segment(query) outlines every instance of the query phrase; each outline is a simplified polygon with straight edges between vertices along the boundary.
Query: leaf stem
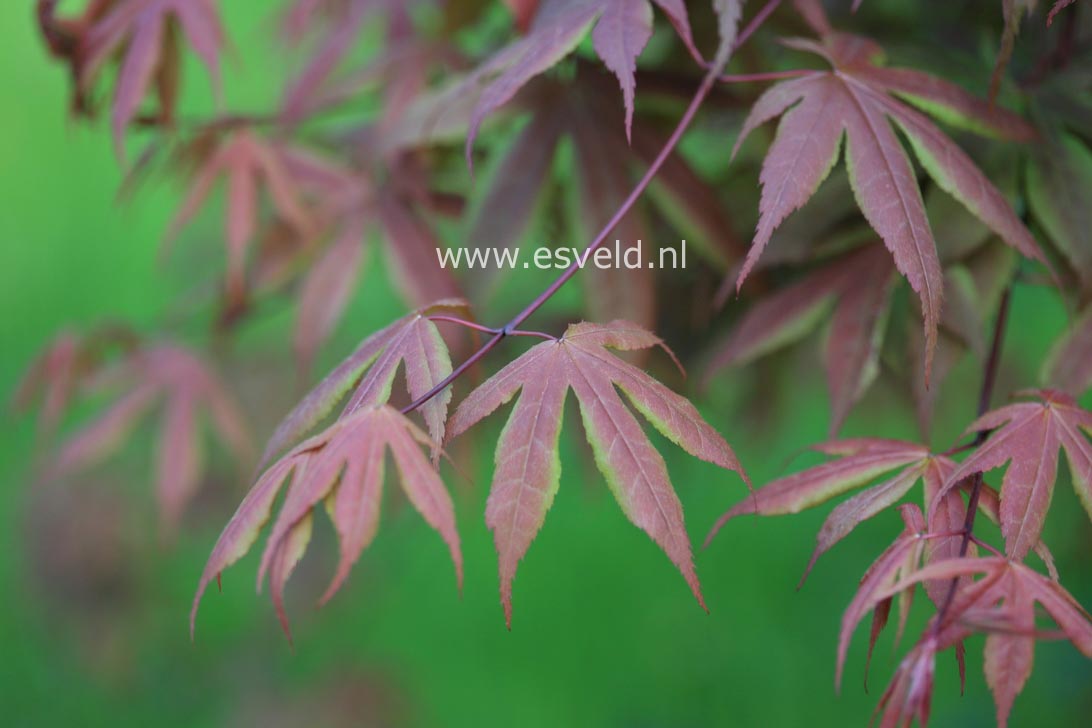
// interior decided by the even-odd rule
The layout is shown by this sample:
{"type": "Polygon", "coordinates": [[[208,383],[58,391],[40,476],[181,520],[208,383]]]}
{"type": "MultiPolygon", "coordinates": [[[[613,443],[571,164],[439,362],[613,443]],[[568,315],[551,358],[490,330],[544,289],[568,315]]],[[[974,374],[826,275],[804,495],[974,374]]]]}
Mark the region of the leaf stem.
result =
{"type": "Polygon", "coordinates": [[[757,82],[795,78],[815,73],[811,70],[801,69],[799,70],[794,70],[767,72],[748,74],[725,74],[720,76],[717,80],[723,83],[736,83],[757,82]]]}
{"type": "Polygon", "coordinates": [[[443,322],[456,324],[480,332],[490,334],[497,334],[498,330],[493,328],[484,326],[467,320],[452,316],[442,315],[431,315],[427,317],[430,321],[437,322],[443,322]]]}
{"type": "MultiPolygon", "coordinates": [[[[664,163],[673,152],[704,101],[718,80],[732,53],[750,37],[780,4],[780,0],[769,0],[737,37],[730,50],[709,67],[693,97],[669,138],[639,181],[611,218],[588,245],[579,260],[584,260],[601,245],[643,194],[664,163]]],[[[497,332],[441,381],[402,410],[406,414],[418,408],[442,391],[507,337],[517,335],[537,335],[531,332],[520,332],[517,327],[545,304],[581,268],[575,259],[550,285],[502,327],[492,330],[497,332]]]]}

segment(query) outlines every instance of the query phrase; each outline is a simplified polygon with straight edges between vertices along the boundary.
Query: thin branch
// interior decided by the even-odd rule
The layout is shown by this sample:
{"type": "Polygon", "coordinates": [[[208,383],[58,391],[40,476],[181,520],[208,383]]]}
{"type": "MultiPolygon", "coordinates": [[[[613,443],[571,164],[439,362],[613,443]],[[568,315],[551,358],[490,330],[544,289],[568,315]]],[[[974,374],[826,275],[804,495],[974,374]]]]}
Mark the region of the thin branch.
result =
{"type": "MultiPolygon", "coordinates": [[[[755,32],[779,4],[781,0],[769,0],[737,37],[729,52],[710,67],[671,135],[639,181],[611,218],[585,249],[580,259],[584,260],[607,240],[611,233],[642,195],[667,159],[672,153],[720,76],[732,53],[755,32]]],[[[575,260],[549,286],[518,313],[445,378],[402,410],[404,414],[412,412],[443,390],[481,359],[507,336],[517,335],[518,327],[552,297],[580,268],[575,260]]]]}
{"type": "MultiPolygon", "coordinates": [[[[980,417],[989,410],[998,372],[1003,341],[1008,319],[1012,291],[1011,285],[1003,291],[994,327],[990,351],[985,366],[976,414],[980,417]]],[[[983,484],[983,476],[980,471],[971,477],[971,488],[962,533],[959,558],[966,557],[970,543],[974,540],[973,531],[983,484]]],[[[954,600],[958,584],[958,577],[951,580],[945,599],[940,608],[933,628],[935,633],[939,632],[946,616],[954,600]]],[[[989,432],[981,431],[975,437],[974,446],[979,446],[987,439],[989,432]]]]}

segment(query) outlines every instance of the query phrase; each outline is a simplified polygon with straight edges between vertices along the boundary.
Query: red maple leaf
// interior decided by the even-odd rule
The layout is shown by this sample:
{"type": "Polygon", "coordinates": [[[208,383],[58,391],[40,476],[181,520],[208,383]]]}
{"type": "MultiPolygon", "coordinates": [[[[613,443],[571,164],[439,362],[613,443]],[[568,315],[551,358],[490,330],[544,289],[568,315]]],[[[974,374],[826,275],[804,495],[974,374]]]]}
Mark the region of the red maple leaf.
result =
{"type": "Polygon", "coordinates": [[[311,536],[313,507],[325,499],[330,505],[329,511],[341,544],[339,563],[334,578],[321,601],[325,602],[337,591],[355,562],[374,537],[378,523],[384,473],[385,452],[391,451],[405,494],[429,524],[438,531],[450,550],[460,588],[462,581],[462,560],[452,501],[439,476],[420,447],[433,441],[404,415],[387,405],[370,405],[361,408],[294,448],[265,471],[239,506],[216,543],[200,579],[191,612],[191,635],[202,595],[210,581],[249,551],[269,517],[277,494],[287,486],[287,495],[267,540],[258,571],[258,590],[268,575],[273,603],[286,635],[291,639],[283,598],[285,584],[307,548],[311,536]]]}
{"type": "Polygon", "coordinates": [[[1009,464],[1000,489],[1000,523],[1008,557],[1021,561],[1039,540],[1054,488],[1060,449],[1066,453],[1078,498],[1092,517],[1092,444],[1086,434],[1092,434],[1092,414],[1080,408],[1071,396],[1055,390],[1042,390],[1034,393],[1039,401],[1013,404],[991,411],[972,423],[967,432],[991,431],[990,437],[971,454],[951,475],[942,492],[948,491],[969,476],[1009,464]]]}
{"type": "MultiPolygon", "coordinates": [[[[647,0],[542,0],[526,35],[499,51],[473,74],[468,82],[470,86],[484,85],[472,113],[466,143],[468,161],[479,128],[485,117],[509,101],[524,84],[553,66],[573,51],[590,30],[596,54],[618,79],[623,95],[626,135],[630,138],[634,103],[636,60],[652,35],[652,3],[647,0]]],[[[651,0],[665,13],[688,48],[694,48],[685,4],[679,0],[651,0]]]]}
{"type": "MultiPolygon", "coordinates": [[[[326,377],[309,392],[279,424],[267,444],[262,459],[263,466],[275,455],[300,439],[325,419],[344,398],[349,397],[341,417],[347,417],[357,410],[385,404],[390,399],[394,381],[400,367],[404,367],[407,392],[414,400],[422,396],[453,371],[446,343],[428,316],[442,314],[465,316],[469,310],[463,301],[443,300],[413,312],[368,337],[326,377]]],[[[443,440],[451,391],[447,389],[424,403],[421,410],[436,449],[443,440]]]]}
{"type": "Polygon", "coordinates": [[[564,402],[571,388],[578,402],[587,437],[600,470],[627,517],[659,544],[683,575],[699,602],[704,605],[683,520],[682,506],[671,485],[665,463],[619,395],[618,388],[659,432],[694,456],[746,476],[730,447],[686,399],[676,394],[639,369],[611,354],[608,350],[630,351],[665,346],[659,338],[633,324],[619,321],[604,325],[585,323],[570,326],[563,337],[537,345],[493,376],[463,400],[448,423],[450,438],[460,434],[521,392],[498,443],[494,478],[486,508],[486,522],[493,532],[499,559],[501,598],[509,626],[511,621],[511,584],[518,564],[541,527],[560,483],[561,467],[558,447],[564,402]]]}
{"type": "Polygon", "coordinates": [[[124,132],[137,115],[141,103],[154,83],[159,103],[159,121],[169,123],[173,120],[181,62],[178,36],[180,31],[208,70],[219,93],[219,56],[224,40],[218,12],[214,0],[112,0],[104,11],[96,8],[94,21],[86,25],[75,50],[75,66],[78,98],[85,98],[100,77],[105,66],[116,57],[119,65],[112,111],[112,124],[115,147],[119,158],[124,156],[124,132]]]}
{"type": "Polygon", "coordinates": [[[47,473],[48,477],[61,477],[97,464],[116,452],[140,421],[161,402],[163,407],[156,465],[156,494],[163,526],[168,533],[173,533],[185,509],[199,485],[204,462],[204,450],[201,440],[201,420],[206,415],[220,442],[224,443],[242,465],[251,461],[253,449],[247,427],[229,390],[211,368],[195,354],[176,345],[160,344],[134,350],[116,366],[99,373],[97,388],[108,390],[121,388],[122,392],[107,409],[60,446],[47,473]]]}
{"type": "Polygon", "coordinates": [[[737,140],[735,150],[756,127],[780,115],[782,119],[762,167],[760,217],[752,247],[736,283],[741,286],[779,224],[812,196],[837,160],[845,136],[847,167],[856,199],[864,215],[891,252],[897,267],[920,297],[925,325],[925,370],[930,371],[943,301],[942,269],[913,168],[890,123],[894,122],[906,135],[918,159],[937,185],[958,199],[999,237],[1029,258],[1044,260],[1034,239],[1014,213],[1010,205],[968,156],[923,115],[894,98],[893,94],[967,128],[1025,141],[1035,134],[1023,120],[972,97],[953,84],[917,71],[876,66],[883,50],[872,41],[856,36],[831,33],[820,42],[797,39],[785,40],[787,46],[819,55],[829,62],[833,70],[812,73],[774,85],[756,101],[737,140]]]}

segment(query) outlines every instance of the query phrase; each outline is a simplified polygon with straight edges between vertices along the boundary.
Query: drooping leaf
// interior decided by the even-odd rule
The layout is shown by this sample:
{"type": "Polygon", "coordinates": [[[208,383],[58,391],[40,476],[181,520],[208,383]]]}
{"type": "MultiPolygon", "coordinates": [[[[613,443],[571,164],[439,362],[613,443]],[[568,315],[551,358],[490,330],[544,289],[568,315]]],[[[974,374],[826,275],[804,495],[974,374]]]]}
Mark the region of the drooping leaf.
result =
{"type": "Polygon", "coordinates": [[[746,476],[731,449],[687,400],[671,391],[642,371],[611,354],[608,350],[630,351],[662,346],[660,339],[635,325],[620,321],[605,325],[584,323],[570,326],[562,338],[539,344],[501,370],[465,398],[449,421],[450,437],[458,436],[521,392],[498,443],[494,477],[486,509],[486,523],[493,532],[498,553],[502,602],[509,625],[511,618],[511,584],[518,564],[542,525],[560,482],[561,466],[558,448],[563,406],[570,388],[576,396],[589,443],[607,483],[628,518],[657,542],[682,573],[699,602],[703,604],[680,503],[670,483],[665,463],[617,392],[617,388],[659,432],[694,456],[746,476]]]}
{"type": "Polygon", "coordinates": [[[856,402],[860,399],[876,376],[894,273],[889,257],[871,245],[836,259],[757,303],[743,316],[730,336],[712,356],[709,375],[726,366],[743,364],[797,340],[815,328],[834,304],[824,358],[824,365],[832,406],[830,433],[835,434],[856,402]]]}
{"type": "Polygon", "coordinates": [[[1092,657],[1092,618],[1058,582],[1043,576],[1021,563],[1002,557],[950,559],[934,563],[904,577],[889,588],[887,595],[894,594],[924,580],[964,578],[977,574],[983,575],[949,610],[949,620],[957,620],[966,630],[987,632],[984,667],[987,681],[996,699],[998,726],[1006,726],[1013,701],[1023,688],[1031,671],[1035,639],[1042,634],[1037,626],[1035,605],[1039,603],[1065,636],[1085,656],[1092,657]]]}
{"type": "MultiPolygon", "coordinates": [[[[566,84],[539,78],[522,91],[520,103],[532,116],[483,177],[483,194],[472,206],[465,239],[481,252],[504,251],[526,245],[536,223],[535,213],[546,210],[557,185],[575,223],[573,231],[576,240],[592,240],[631,192],[644,163],[651,162],[663,147],[663,136],[642,126],[635,129],[632,149],[618,136],[612,122],[621,122],[623,116],[609,96],[611,81],[602,74],[585,74],[566,84]],[[574,161],[572,172],[554,176],[555,158],[565,139],[570,140],[574,161]]],[[[732,225],[713,186],[697,175],[677,154],[668,160],[653,181],[654,193],[638,203],[607,236],[606,248],[619,251],[620,268],[600,269],[591,258],[586,259],[581,277],[587,281],[586,314],[597,321],[624,318],[649,327],[655,319],[655,283],[661,258],[656,238],[650,235],[652,214],[661,215],[679,229],[679,237],[691,244],[688,249],[721,269],[739,253],[732,225]],[[642,255],[632,252],[639,240],[642,255]]],[[[467,290],[476,290],[481,300],[488,299],[513,270],[492,267],[467,271],[473,278],[467,290]]],[[[664,265],[685,263],[677,249],[662,256],[664,265]]],[[[579,255],[579,249],[565,249],[572,260],[579,255]]]]}
{"type": "Polygon", "coordinates": [[[86,97],[101,76],[104,68],[112,59],[117,58],[119,69],[115,86],[111,121],[115,147],[119,158],[123,157],[124,138],[127,127],[138,115],[140,104],[153,85],[158,96],[160,122],[169,124],[173,119],[178,90],[177,79],[181,62],[177,35],[181,31],[211,76],[217,91],[219,86],[219,56],[224,40],[218,12],[214,0],[117,0],[90,25],[80,39],[77,54],[76,79],[79,97],[86,97]]]}
{"type": "MultiPolygon", "coordinates": [[[[442,300],[412,313],[368,337],[326,377],[310,391],[280,423],[267,444],[261,462],[263,466],[275,455],[299,440],[328,416],[345,397],[350,396],[340,418],[345,418],[356,411],[385,404],[390,398],[394,381],[399,368],[404,365],[408,394],[415,399],[423,395],[452,371],[447,347],[435,325],[427,316],[439,314],[467,315],[466,303],[456,300],[442,300]]],[[[421,409],[436,448],[443,439],[447,409],[451,394],[448,389],[426,402],[421,409]]]]}
{"type": "Polygon", "coordinates": [[[928,639],[914,647],[901,661],[894,676],[877,704],[876,712],[880,713],[879,728],[909,728],[916,719],[920,726],[927,726],[929,720],[934,679],[936,654],[939,650],[936,640],[928,639]]]}
{"type": "Polygon", "coordinates": [[[1092,433],[1092,413],[1082,410],[1071,396],[1055,390],[1042,390],[1035,393],[1039,401],[1009,405],[990,412],[972,423],[967,432],[992,431],[990,437],[960,464],[944,487],[947,491],[965,477],[1009,464],[1000,491],[1000,525],[1006,544],[1006,555],[1015,560],[1022,560],[1039,540],[1050,503],[1057,471],[1059,451],[1065,450],[1078,497],[1092,519],[1092,444],[1086,435],[1092,433]]]}
{"type": "Polygon", "coordinates": [[[429,74],[438,64],[453,60],[451,50],[416,31],[411,15],[415,3],[398,0],[341,0],[333,4],[339,6],[327,10],[324,22],[287,17],[285,26],[291,39],[308,35],[300,29],[313,25],[319,30],[306,64],[286,86],[280,108],[280,118],[287,126],[295,126],[317,115],[349,104],[368,91],[376,88],[383,97],[383,112],[375,122],[365,125],[369,133],[378,133],[398,121],[407,107],[426,87],[429,74]],[[352,60],[362,33],[379,31],[384,36],[384,44],[360,66],[352,60]]]}
{"type": "MultiPolygon", "coordinates": [[[[654,242],[641,209],[633,209],[624,216],[607,238],[616,244],[610,247],[621,254],[615,267],[602,269],[593,264],[584,270],[589,315],[595,320],[627,320],[647,329],[654,326],[656,317],[655,276],[650,264],[655,256],[651,248],[654,242]]],[[[622,205],[633,186],[627,167],[618,163],[628,157],[628,149],[619,137],[603,133],[602,121],[590,110],[573,108],[571,125],[576,173],[572,190],[574,194],[578,239],[591,240],[622,205]]]]}
{"type": "Polygon", "coordinates": [[[345,308],[351,295],[364,258],[363,231],[360,226],[347,224],[334,238],[322,255],[306,274],[301,286],[295,334],[293,343],[299,372],[306,374],[319,347],[333,329],[345,308]]]}
{"type": "Polygon", "coordinates": [[[322,600],[327,601],[340,587],[352,566],[375,535],[378,523],[385,453],[391,452],[404,493],[426,521],[440,534],[450,551],[460,589],[462,581],[462,558],[451,497],[420,447],[433,441],[403,414],[385,404],[362,407],[296,447],[267,469],[246,496],[218,539],[199,581],[191,613],[191,634],[200,600],[209,582],[249,551],[271,514],[274,500],[283,488],[287,490],[281,510],[274,522],[258,570],[258,591],[268,575],[272,599],[285,633],[291,638],[283,602],[284,586],[310,541],[313,508],[324,500],[340,540],[340,559],[334,578],[322,600]]]}
{"type": "Polygon", "coordinates": [[[13,397],[12,404],[15,409],[22,411],[28,410],[35,398],[41,396],[41,409],[38,419],[39,430],[45,432],[53,430],[68,407],[82,371],[86,368],[87,342],[75,332],[66,331],[57,335],[41,352],[28,368],[13,397]]]}
{"type": "MultiPolygon", "coordinates": [[[[869,611],[877,608],[887,610],[892,596],[886,592],[904,576],[914,573],[918,566],[925,544],[925,521],[918,506],[902,505],[899,511],[905,527],[894,543],[886,549],[868,569],[862,579],[857,592],[842,617],[837,655],[835,680],[836,688],[840,689],[844,666],[851,638],[860,622],[869,611]]],[[[878,633],[873,629],[870,647],[870,652],[878,633]]]]}
{"type": "MultiPolygon", "coordinates": [[[[306,240],[318,230],[313,214],[299,185],[300,178],[290,172],[289,144],[263,140],[250,130],[243,128],[221,135],[215,133],[212,139],[199,138],[185,151],[194,169],[189,189],[170,225],[165,242],[168,246],[179,233],[199,212],[221,177],[226,183],[226,204],[224,226],[224,238],[227,251],[227,275],[228,295],[233,303],[239,303],[244,296],[248,249],[253,242],[259,225],[259,190],[264,187],[278,218],[288,224],[299,238],[306,240]]],[[[295,164],[299,164],[302,156],[294,156],[295,164]]]]}
{"type": "Polygon", "coordinates": [[[828,516],[817,537],[817,545],[805,572],[805,578],[819,557],[852,531],[857,525],[901,500],[919,479],[926,478],[930,469],[952,467],[947,458],[932,455],[926,447],[912,443],[874,438],[833,440],[816,446],[816,450],[840,458],[770,482],[721,516],[706,539],[707,545],[725,523],[745,513],[767,516],[796,513],[822,504],[839,495],[863,486],[884,474],[899,469],[894,475],[842,502],[828,516]]]}
{"type": "MultiPolygon", "coordinates": [[[[485,63],[472,77],[473,83],[486,82],[472,114],[466,142],[466,152],[468,160],[479,128],[485,117],[509,101],[523,85],[570,54],[591,30],[595,52],[617,78],[622,89],[627,139],[631,135],[636,61],[652,34],[652,4],[647,0],[543,0],[526,35],[500,51],[485,63]]],[[[686,6],[680,0],[651,0],[664,12],[688,47],[693,47],[686,6]]]]}
{"type": "Polygon", "coordinates": [[[1052,245],[1064,256],[1085,288],[1092,287],[1092,237],[1088,234],[1092,226],[1092,214],[1084,194],[1092,185],[1092,151],[1075,136],[1064,134],[1044,134],[1043,142],[1032,147],[1029,154],[1026,179],[1027,196],[1030,212],[1047,234],[1052,245]]]}
{"type": "Polygon", "coordinates": [[[436,300],[462,297],[462,291],[449,270],[438,265],[436,255],[442,245],[430,227],[405,198],[392,194],[382,194],[377,201],[377,213],[389,262],[395,279],[406,300],[413,306],[422,307],[436,300]]]}
{"type": "Polygon", "coordinates": [[[1092,306],[1089,306],[1073,324],[1071,328],[1055,344],[1043,366],[1043,380],[1049,384],[1077,396],[1092,387],[1092,306]]]}
{"type": "Polygon", "coordinates": [[[930,371],[943,299],[942,271],[913,168],[892,127],[892,121],[906,135],[920,163],[939,186],[958,199],[1002,239],[1028,257],[1043,259],[1036,243],[1002,195],[962,150],[921,114],[891,96],[896,94],[952,123],[1022,141],[1034,136],[1030,126],[1014,115],[981,102],[947,82],[909,69],[888,69],[875,64],[883,51],[874,42],[858,37],[830,33],[821,43],[805,40],[786,41],[790,47],[820,55],[830,63],[833,71],[812,73],[774,85],[755,102],[736,143],[736,149],[755,127],[781,115],[777,135],[762,166],[760,216],[751,250],[736,282],[741,287],[778,225],[812,196],[835,164],[845,136],[847,167],[857,201],[864,215],[892,253],[895,264],[921,298],[926,338],[926,371],[930,371]]]}
{"type": "Polygon", "coordinates": [[[156,491],[163,528],[169,534],[174,532],[186,507],[198,488],[203,468],[201,437],[201,420],[207,418],[219,441],[224,443],[241,465],[249,464],[253,451],[249,433],[233,397],[216,373],[194,353],[175,345],[162,344],[137,350],[104,376],[104,383],[120,382],[125,388],[104,413],[85,426],[61,445],[47,473],[49,477],[62,477],[98,464],[116,452],[143,418],[161,402],[163,407],[156,466],[156,491]]]}
{"type": "Polygon", "coordinates": [[[373,181],[367,172],[351,167],[332,167],[296,148],[285,152],[285,168],[311,198],[317,200],[313,212],[322,233],[313,241],[290,241],[300,256],[311,264],[301,284],[295,338],[297,358],[302,371],[340,320],[356,288],[360,263],[367,255],[370,232],[377,231],[385,254],[388,271],[397,288],[412,309],[427,308],[434,300],[462,298],[461,287],[449,269],[438,265],[437,253],[443,246],[415,202],[428,195],[427,178],[423,170],[403,160],[391,161],[389,173],[399,181],[396,186],[373,181]]]}

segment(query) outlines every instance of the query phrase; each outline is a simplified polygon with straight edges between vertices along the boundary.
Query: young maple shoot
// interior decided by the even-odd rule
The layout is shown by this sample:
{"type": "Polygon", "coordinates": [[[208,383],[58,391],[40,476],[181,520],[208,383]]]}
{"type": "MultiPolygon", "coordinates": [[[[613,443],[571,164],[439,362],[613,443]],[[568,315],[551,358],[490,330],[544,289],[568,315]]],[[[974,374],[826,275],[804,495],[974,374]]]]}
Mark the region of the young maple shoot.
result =
{"type": "MultiPolygon", "coordinates": [[[[272,431],[252,486],[219,536],[198,582],[190,626],[210,582],[248,553],[271,521],[257,572],[290,639],[284,589],[311,541],[315,511],[323,503],[339,542],[336,565],[320,604],[334,597],[377,534],[387,473],[447,548],[462,588],[463,562],[454,501],[440,475],[444,448],[453,438],[470,439],[489,415],[512,403],[496,447],[484,519],[494,538],[504,622],[512,628],[513,580],[562,483],[561,429],[571,391],[597,468],[627,518],[658,544],[705,608],[681,501],[648,426],[694,457],[735,473],[748,488],[708,533],[706,546],[733,518],[795,514],[851,493],[825,518],[803,576],[867,520],[901,518],[901,529],[865,572],[843,615],[835,653],[839,689],[854,632],[872,614],[865,670],[896,603],[901,637],[919,584],[927,595],[927,626],[898,664],[876,707],[882,727],[929,721],[938,653],[953,651],[964,678],[967,638],[984,633],[983,671],[1002,727],[1030,678],[1036,640],[1062,638],[1092,658],[1092,619],[1060,582],[1046,526],[1063,452],[1079,500],[1092,519],[1092,416],[1079,399],[1092,385],[1092,156],[1081,4],[998,1],[958,17],[979,19],[998,51],[967,79],[886,62],[884,48],[931,47],[949,14],[888,24],[877,1],[507,0],[503,31],[494,12],[471,0],[286,0],[278,4],[279,40],[302,60],[266,113],[224,111],[219,57],[230,45],[217,0],[88,0],[77,10],[38,0],[37,17],[44,44],[71,74],[72,113],[92,119],[109,95],[110,136],[130,190],[164,154],[185,188],[164,240],[196,236],[222,188],[223,280],[207,303],[220,308],[216,337],[232,336],[271,301],[293,300],[295,376],[305,378],[350,309],[374,238],[407,314],[368,336],[308,392],[272,431]],[[680,364],[657,331],[718,381],[762,359],[766,398],[781,372],[774,354],[822,328],[830,439],[813,447],[830,460],[752,487],[735,452],[692,402],[645,371],[656,348],[680,364]],[[585,258],[614,239],[626,247],[667,235],[696,243],[699,272],[568,267],[542,290],[528,293],[517,271],[456,271],[436,264],[446,245],[502,250],[528,247],[539,230],[574,234],[585,258]],[[1041,284],[1076,313],[1016,402],[994,409],[1010,308],[1022,287],[1041,284]],[[912,397],[922,441],[838,435],[879,380],[890,379],[912,397]],[[978,407],[961,440],[936,449],[929,437],[940,385],[968,357],[982,370],[978,407]],[[181,69],[190,54],[212,79],[216,110],[208,119],[179,113],[181,69]],[[561,336],[522,328],[544,306],[564,325],[561,336]],[[722,135],[726,119],[742,120],[733,145],[694,153],[722,135]],[[577,310],[554,295],[577,275],[585,286],[577,310]],[[487,326],[512,286],[521,296],[503,324],[487,326]],[[523,336],[541,339],[519,356],[505,356],[505,342],[523,336]],[[1001,526],[997,545],[976,528],[980,514],[1001,526]],[[132,167],[125,152],[137,135],[151,139],[132,167]],[[730,323],[723,337],[707,324],[711,310],[730,323]],[[470,375],[485,365],[496,369],[472,388],[470,375]],[[884,45],[855,31],[868,26],[883,33],[884,45]],[[744,222],[758,202],[753,235],[744,222]]],[[[39,432],[51,438],[79,399],[109,397],[105,410],[58,444],[42,476],[68,478],[109,458],[149,413],[161,407],[154,485],[164,532],[177,534],[206,468],[204,424],[242,468],[254,465],[249,430],[224,378],[174,330],[170,338],[103,326],[82,334],[68,329],[46,345],[15,396],[21,409],[40,399],[39,432]]]]}

